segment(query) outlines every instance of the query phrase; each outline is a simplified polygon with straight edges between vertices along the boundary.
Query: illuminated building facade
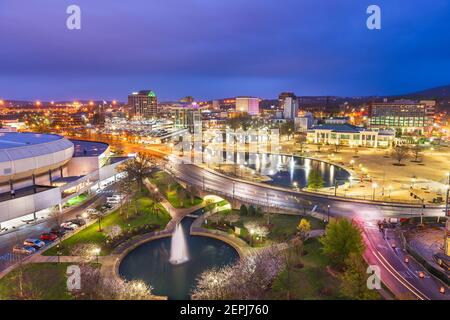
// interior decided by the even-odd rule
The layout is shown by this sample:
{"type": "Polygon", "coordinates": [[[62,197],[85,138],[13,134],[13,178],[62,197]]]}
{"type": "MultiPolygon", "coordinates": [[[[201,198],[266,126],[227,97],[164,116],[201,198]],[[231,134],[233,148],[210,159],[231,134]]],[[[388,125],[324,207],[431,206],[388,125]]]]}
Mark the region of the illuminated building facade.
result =
{"type": "Polygon", "coordinates": [[[141,90],[140,92],[135,92],[128,96],[128,104],[131,109],[131,115],[135,117],[147,119],[156,117],[158,112],[158,103],[156,94],[150,90],[141,90]]]}

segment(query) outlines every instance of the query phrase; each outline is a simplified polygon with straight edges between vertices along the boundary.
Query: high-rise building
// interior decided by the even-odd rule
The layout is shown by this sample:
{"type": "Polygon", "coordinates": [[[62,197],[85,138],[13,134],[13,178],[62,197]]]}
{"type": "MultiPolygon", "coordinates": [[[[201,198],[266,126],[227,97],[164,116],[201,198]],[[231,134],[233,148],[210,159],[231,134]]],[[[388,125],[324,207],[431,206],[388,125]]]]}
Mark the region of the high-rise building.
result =
{"type": "Polygon", "coordinates": [[[295,94],[290,92],[284,92],[279,95],[279,105],[282,110],[283,108],[283,117],[286,119],[294,119],[298,114],[299,105],[298,104],[298,100],[295,94]]]}
{"type": "Polygon", "coordinates": [[[412,132],[416,131],[422,133],[432,126],[435,112],[435,101],[423,101],[399,100],[391,102],[386,101],[379,103],[371,103],[369,107],[369,123],[371,127],[380,128],[392,128],[400,130],[402,132],[412,132]]]}
{"type": "Polygon", "coordinates": [[[255,97],[236,97],[236,111],[238,112],[247,113],[250,115],[258,115],[260,111],[259,109],[259,105],[260,99],[255,97]]]}
{"type": "Polygon", "coordinates": [[[171,112],[174,118],[174,128],[179,129],[183,129],[187,128],[190,133],[201,133],[202,126],[201,118],[201,114],[198,108],[182,107],[177,108],[172,108],[171,112]]]}
{"type": "Polygon", "coordinates": [[[138,92],[134,92],[128,96],[128,104],[131,109],[131,115],[136,117],[143,118],[153,118],[157,116],[158,108],[158,104],[156,95],[153,91],[149,90],[142,90],[138,92]]]}

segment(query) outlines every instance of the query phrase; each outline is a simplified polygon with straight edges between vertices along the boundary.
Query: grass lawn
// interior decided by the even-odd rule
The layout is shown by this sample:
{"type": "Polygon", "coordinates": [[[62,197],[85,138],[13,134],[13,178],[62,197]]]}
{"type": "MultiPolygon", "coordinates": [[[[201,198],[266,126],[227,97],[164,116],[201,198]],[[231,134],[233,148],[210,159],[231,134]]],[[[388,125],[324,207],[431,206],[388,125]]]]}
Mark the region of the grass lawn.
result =
{"type": "MultiPolygon", "coordinates": [[[[293,299],[320,300],[335,299],[343,299],[339,292],[341,280],[328,272],[326,268],[330,262],[327,256],[322,253],[322,245],[317,238],[306,240],[304,247],[307,254],[298,259],[303,264],[303,268],[293,268],[292,274],[290,282],[291,286],[290,298],[293,299]]],[[[286,279],[286,271],[283,271],[273,283],[271,292],[269,294],[268,299],[287,299],[287,291],[285,287],[286,279]]]]}
{"type": "Polygon", "coordinates": [[[86,194],[82,194],[78,196],[70,199],[67,202],[65,206],[68,207],[78,205],[82,203],[87,199],[87,195],[86,194]]]}
{"type": "Polygon", "coordinates": [[[67,266],[71,263],[35,263],[33,264],[27,264],[23,265],[24,298],[19,296],[19,269],[15,269],[0,280],[0,300],[32,299],[35,300],[68,300],[73,298],[67,290],[66,275],[67,266]]]}
{"type": "MultiPolygon", "coordinates": [[[[158,231],[164,229],[167,224],[171,219],[168,213],[159,203],[156,205],[159,209],[159,214],[152,213],[151,208],[153,201],[149,198],[142,195],[137,196],[138,210],[138,215],[134,215],[135,209],[134,201],[131,201],[128,209],[129,217],[127,220],[125,215],[126,205],[123,208],[124,212],[121,216],[119,209],[101,219],[102,230],[111,226],[118,225],[121,227],[123,232],[133,228],[149,224],[155,224],[159,225],[158,231]]],[[[108,255],[111,251],[111,249],[105,246],[106,240],[106,234],[103,232],[98,232],[98,223],[94,223],[85,229],[64,240],[60,247],[61,255],[69,255],[73,247],[80,244],[91,243],[99,245],[102,249],[100,255],[108,255]]],[[[57,248],[54,246],[42,254],[50,256],[57,254],[57,248]]]]}
{"type": "Polygon", "coordinates": [[[164,194],[166,198],[171,204],[175,208],[189,208],[200,204],[203,200],[195,196],[191,203],[191,198],[181,185],[172,179],[171,179],[170,175],[162,171],[158,171],[153,174],[150,179],[151,182],[158,187],[159,190],[164,194]],[[185,195],[184,201],[180,201],[180,195],[183,191],[185,195]],[[166,187],[169,182],[169,188],[166,187]]]}

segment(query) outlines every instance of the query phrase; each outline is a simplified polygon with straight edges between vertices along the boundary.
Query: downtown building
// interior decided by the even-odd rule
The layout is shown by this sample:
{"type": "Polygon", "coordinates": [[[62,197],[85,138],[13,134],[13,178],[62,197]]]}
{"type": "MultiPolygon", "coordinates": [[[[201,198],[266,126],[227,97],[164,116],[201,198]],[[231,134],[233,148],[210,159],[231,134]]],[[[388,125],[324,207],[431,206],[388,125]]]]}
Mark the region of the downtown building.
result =
{"type": "Polygon", "coordinates": [[[360,146],[371,147],[388,147],[392,146],[395,139],[395,130],[367,129],[349,124],[332,124],[323,124],[314,126],[307,131],[307,140],[309,143],[329,145],[344,145],[352,147],[360,146]]]}
{"type": "Polygon", "coordinates": [[[436,105],[436,101],[422,101],[400,100],[389,102],[386,101],[378,103],[371,103],[369,106],[369,126],[372,128],[391,128],[402,133],[416,132],[422,134],[426,133],[433,125],[436,105]]]}
{"type": "Polygon", "coordinates": [[[259,115],[260,111],[259,105],[260,101],[260,99],[256,97],[249,97],[243,96],[241,97],[236,97],[235,108],[236,112],[245,113],[246,113],[253,116],[254,115],[259,115]]]}
{"type": "Polygon", "coordinates": [[[55,206],[61,210],[69,201],[83,194],[93,194],[100,188],[115,180],[120,174],[117,170],[117,166],[126,161],[126,157],[114,157],[110,152],[109,145],[105,143],[80,140],[70,140],[54,134],[19,133],[0,133],[0,230],[5,231],[23,224],[37,221],[44,218],[48,218],[55,206]]]}
{"type": "Polygon", "coordinates": [[[138,92],[134,92],[128,96],[128,105],[130,108],[130,115],[137,118],[144,119],[156,118],[158,111],[158,103],[156,95],[154,91],[148,90],[142,90],[138,92]]]}
{"type": "Polygon", "coordinates": [[[174,127],[177,130],[188,129],[188,132],[192,134],[197,133],[202,133],[202,119],[200,111],[197,107],[178,107],[176,108],[172,108],[171,111],[174,127]]]}
{"type": "Polygon", "coordinates": [[[299,109],[298,99],[296,95],[294,93],[288,92],[284,92],[279,95],[279,108],[283,110],[283,118],[289,120],[293,120],[297,117],[299,109]]]}

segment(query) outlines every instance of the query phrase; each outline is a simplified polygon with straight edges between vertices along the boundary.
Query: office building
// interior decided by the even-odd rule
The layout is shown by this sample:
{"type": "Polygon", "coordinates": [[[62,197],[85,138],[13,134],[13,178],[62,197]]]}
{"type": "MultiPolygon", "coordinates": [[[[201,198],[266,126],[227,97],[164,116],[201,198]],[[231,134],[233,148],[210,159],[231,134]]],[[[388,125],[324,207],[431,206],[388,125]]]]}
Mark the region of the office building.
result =
{"type": "Polygon", "coordinates": [[[279,105],[280,109],[283,109],[283,115],[284,119],[294,119],[298,114],[299,105],[298,104],[298,99],[294,93],[288,92],[284,92],[279,95],[279,105]]]}
{"type": "Polygon", "coordinates": [[[371,103],[369,107],[369,125],[373,128],[393,128],[403,133],[408,132],[417,132],[422,134],[430,128],[433,124],[433,120],[435,112],[435,101],[423,101],[419,102],[408,100],[400,100],[389,102],[385,101],[380,103],[371,103]]]}
{"type": "Polygon", "coordinates": [[[153,91],[149,90],[143,90],[138,92],[134,92],[128,96],[128,104],[130,108],[130,112],[131,116],[138,118],[147,119],[156,117],[158,112],[158,104],[156,95],[153,91]]]}
{"type": "Polygon", "coordinates": [[[260,111],[259,109],[259,105],[260,99],[255,97],[236,97],[236,112],[247,113],[250,115],[258,115],[260,111]]]}

